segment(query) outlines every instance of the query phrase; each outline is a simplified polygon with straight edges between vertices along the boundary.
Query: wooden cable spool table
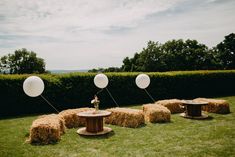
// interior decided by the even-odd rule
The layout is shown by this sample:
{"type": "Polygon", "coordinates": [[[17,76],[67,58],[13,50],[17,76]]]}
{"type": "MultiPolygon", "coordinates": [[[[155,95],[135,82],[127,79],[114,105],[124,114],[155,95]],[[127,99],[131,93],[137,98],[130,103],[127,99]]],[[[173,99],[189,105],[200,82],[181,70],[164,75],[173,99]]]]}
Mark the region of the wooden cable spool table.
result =
{"type": "Polygon", "coordinates": [[[182,105],[185,106],[186,109],[185,112],[180,114],[180,116],[185,117],[183,118],[198,119],[204,119],[209,118],[207,117],[209,116],[204,113],[202,113],[202,106],[204,105],[208,105],[208,103],[206,102],[202,102],[190,100],[185,100],[182,105]]]}
{"type": "Polygon", "coordinates": [[[112,129],[108,127],[104,127],[103,124],[104,124],[103,119],[103,118],[111,115],[111,112],[107,111],[104,111],[100,110],[96,112],[94,111],[89,111],[81,112],[77,114],[80,117],[82,117],[86,119],[86,127],[81,128],[77,130],[77,133],[81,135],[101,135],[106,134],[112,131],[112,129]]]}

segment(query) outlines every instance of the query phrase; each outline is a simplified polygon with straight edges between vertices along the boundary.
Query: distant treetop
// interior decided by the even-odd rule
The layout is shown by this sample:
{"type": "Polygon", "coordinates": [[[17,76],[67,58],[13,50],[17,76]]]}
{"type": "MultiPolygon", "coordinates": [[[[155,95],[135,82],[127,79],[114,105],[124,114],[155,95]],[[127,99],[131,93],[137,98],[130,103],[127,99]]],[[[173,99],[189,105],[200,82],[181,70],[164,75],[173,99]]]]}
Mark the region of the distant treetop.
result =
{"type": "Polygon", "coordinates": [[[23,48],[22,49],[16,50],[13,54],[9,54],[0,58],[0,71],[1,73],[20,74],[40,73],[45,73],[45,64],[44,59],[37,57],[37,55],[36,53],[32,51],[28,51],[27,49],[23,48]]]}
{"type": "Polygon", "coordinates": [[[95,72],[105,72],[110,71],[117,72],[121,71],[126,72],[133,72],[137,71],[148,72],[167,71],[200,70],[228,69],[235,69],[235,33],[230,33],[232,34],[227,35],[223,41],[216,46],[210,49],[204,44],[199,43],[197,40],[191,40],[189,39],[185,41],[181,39],[177,40],[172,40],[168,41],[163,44],[158,42],[150,41],[148,42],[147,47],[143,48],[141,52],[136,52],[132,58],[126,57],[123,60],[123,64],[121,67],[102,69],[104,68],[94,69],[90,71],[95,72]]]}

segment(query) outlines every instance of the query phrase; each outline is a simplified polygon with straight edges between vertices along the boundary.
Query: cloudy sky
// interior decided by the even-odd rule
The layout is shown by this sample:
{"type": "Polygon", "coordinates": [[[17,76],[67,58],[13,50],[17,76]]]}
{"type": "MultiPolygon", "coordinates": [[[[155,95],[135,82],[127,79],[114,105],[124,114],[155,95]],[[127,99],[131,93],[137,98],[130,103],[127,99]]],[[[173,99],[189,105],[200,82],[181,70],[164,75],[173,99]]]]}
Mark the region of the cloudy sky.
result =
{"type": "Polygon", "coordinates": [[[88,69],[100,67],[121,66],[123,58],[127,56],[133,56],[134,52],[139,52],[142,48],[146,46],[147,41],[151,40],[163,43],[168,40],[181,38],[186,39],[195,39],[211,47],[214,46],[223,40],[224,36],[235,31],[235,0],[97,0],[0,0],[0,56],[13,52],[17,49],[24,48],[35,51],[39,56],[45,59],[46,63],[46,68],[50,70],[55,69],[75,70],[76,69],[88,69]]]}

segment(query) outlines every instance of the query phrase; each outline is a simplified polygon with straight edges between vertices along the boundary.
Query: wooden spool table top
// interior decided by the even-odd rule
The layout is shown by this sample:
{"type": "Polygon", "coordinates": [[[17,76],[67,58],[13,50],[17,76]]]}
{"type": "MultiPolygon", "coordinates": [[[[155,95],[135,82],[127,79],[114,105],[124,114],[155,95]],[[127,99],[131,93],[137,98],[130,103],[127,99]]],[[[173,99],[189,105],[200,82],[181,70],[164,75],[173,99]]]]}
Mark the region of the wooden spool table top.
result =
{"type": "Polygon", "coordinates": [[[188,100],[184,100],[182,103],[182,105],[196,105],[194,106],[198,105],[203,106],[204,105],[208,105],[208,103],[206,102],[198,101],[188,100]]]}
{"type": "Polygon", "coordinates": [[[180,114],[180,116],[185,117],[183,118],[198,119],[204,119],[208,118],[208,115],[207,115],[203,113],[202,114],[202,110],[201,107],[205,105],[209,105],[208,104],[207,102],[196,101],[190,100],[184,100],[182,104],[182,105],[186,107],[186,111],[185,112],[180,114]]]}
{"type": "Polygon", "coordinates": [[[111,115],[111,112],[107,111],[100,110],[98,111],[89,111],[81,112],[77,114],[80,117],[82,117],[86,119],[86,127],[81,128],[77,130],[77,133],[81,135],[101,135],[106,134],[112,131],[112,129],[108,127],[104,127],[103,124],[103,118],[111,115]]]}
{"type": "Polygon", "coordinates": [[[81,112],[77,114],[79,117],[89,118],[98,117],[106,117],[112,114],[110,113],[112,112],[100,110],[97,112],[93,111],[89,111],[81,112]]]}

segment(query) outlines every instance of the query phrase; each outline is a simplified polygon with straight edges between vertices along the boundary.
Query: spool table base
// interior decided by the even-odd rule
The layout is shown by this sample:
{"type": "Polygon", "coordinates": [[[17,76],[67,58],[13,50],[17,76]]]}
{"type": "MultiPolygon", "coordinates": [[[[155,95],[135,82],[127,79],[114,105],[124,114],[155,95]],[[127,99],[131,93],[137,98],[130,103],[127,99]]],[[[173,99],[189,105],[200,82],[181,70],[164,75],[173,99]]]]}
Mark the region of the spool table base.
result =
{"type": "Polygon", "coordinates": [[[85,127],[78,129],[77,132],[79,135],[87,135],[85,136],[94,135],[92,136],[99,135],[103,135],[108,133],[112,131],[112,129],[108,127],[103,127],[103,130],[99,132],[93,133],[95,132],[88,132],[86,129],[86,127],[85,127]]]}
{"type": "Polygon", "coordinates": [[[203,113],[201,113],[201,116],[190,116],[184,113],[181,113],[180,116],[185,118],[194,119],[207,119],[208,117],[208,115],[203,113]]]}

